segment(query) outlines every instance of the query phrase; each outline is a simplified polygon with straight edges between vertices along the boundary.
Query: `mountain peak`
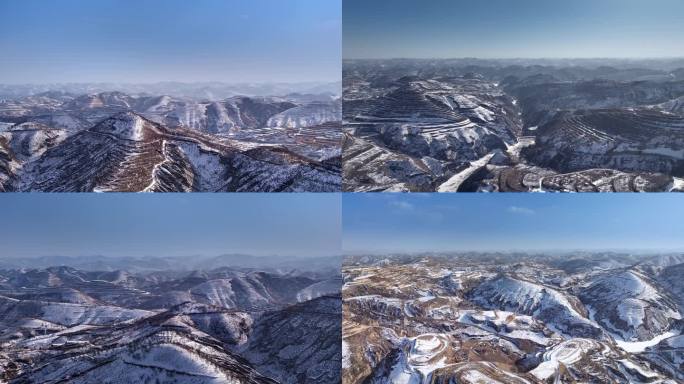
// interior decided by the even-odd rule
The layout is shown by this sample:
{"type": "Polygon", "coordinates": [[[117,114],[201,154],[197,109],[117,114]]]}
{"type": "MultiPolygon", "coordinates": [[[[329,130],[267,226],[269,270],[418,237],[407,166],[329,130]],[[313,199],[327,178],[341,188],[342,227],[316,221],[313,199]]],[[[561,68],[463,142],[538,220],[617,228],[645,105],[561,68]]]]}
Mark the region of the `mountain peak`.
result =
{"type": "Polygon", "coordinates": [[[116,114],[106,119],[92,128],[93,131],[101,133],[111,134],[125,140],[140,141],[144,139],[149,123],[146,119],[134,112],[130,111],[124,111],[116,114]]]}

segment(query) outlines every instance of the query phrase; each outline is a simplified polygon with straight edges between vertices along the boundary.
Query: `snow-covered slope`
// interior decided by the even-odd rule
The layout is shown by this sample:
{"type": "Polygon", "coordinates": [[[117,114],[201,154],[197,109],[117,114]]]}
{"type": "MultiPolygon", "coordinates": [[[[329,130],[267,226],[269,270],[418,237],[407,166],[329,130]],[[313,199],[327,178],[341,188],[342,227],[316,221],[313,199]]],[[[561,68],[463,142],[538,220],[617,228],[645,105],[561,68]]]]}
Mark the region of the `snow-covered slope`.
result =
{"type": "Polygon", "coordinates": [[[339,112],[339,103],[318,101],[300,104],[279,97],[233,97],[224,100],[204,101],[166,96],[133,96],[118,92],[104,92],[64,98],[49,96],[16,100],[11,103],[0,103],[0,190],[19,191],[116,191],[139,192],[198,191],[213,192],[236,191],[256,192],[289,191],[338,191],[341,187],[340,143],[339,112]],[[291,128],[291,124],[268,126],[268,120],[286,110],[292,110],[285,120],[298,122],[291,128]]]}
{"type": "Polygon", "coordinates": [[[278,382],[286,384],[309,383],[339,383],[341,366],[341,296],[325,296],[288,307],[281,310],[267,313],[255,322],[251,339],[238,350],[261,372],[275,378],[278,382]]]}
{"type": "Polygon", "coordinates": [[[28,318],[34,318],[52,323],[66,326],[111,324],[138,319],[150,315],[149,311],[109,306],[36,301],[32,300],[18,300],[0,296],[0,311],[3,315],[2,321],[9,324],[28,318]]]}
{"type": "Polygon", "coordinates": [[[318,272],[314,278],[290,269],[286,273],[246,272],[225,267],[218,269],[186,272],[157,270],[136,273],[123,271],[84,271],[69,267],[52,267],[47,269],[0,269],[0,381],[12,383],[39,383],[56,382],[121,384],[130,382],[267,384],[276,383],[334,384],[339,382],[341,339],[340,325],[341,301],[339,294],[303,301],[299,293],[308,288],[316,295],[321,293],[315,284],[334,280],[335,275],[318,272]]]}
{"type": "Polygon", "coordinates": [[[606,329],[626,341],[643,341],[651,339],[670,330],[674,323],[681,318],[676,302],[660,289],[656,288],[648,278],[633,270],[623,272],[600,277],[581,293],[580,298],[586,304],[594,319],[606,329]]]}
{"type": "Polygon", "coordinates": [[[463,192],[534,191],[573,192],[596,191],[679,191],[684,168],[682,104],[684,81],[669,70],[652,71],[646,63],[624,62],[619,67],[560,60],[551,65],[543,60],[524,63],[501,60],[352,60],[344,62],[343,130],[354,139],[345,140],[344,153],[345,191],[453,191],[456,183],[463,192]],[[470,168],[473,162],[493,153],[495,160],[481,166],[470,168]]]}
{"type": "MultiPolygon", "coordinates": [[[[650,320],[679,307],[672,299],[671,281],[680,277],[674,265],[663,269],[651,267],[647,261],[667,255],[648,255],[611,252],[533,253],[519,252],[428,252],[413,254],[396,253],[381,255],[355,254],[346,258],[343,267],[343,382],[356,383],[593,383],[674,383],[681,379],[681,320],[671,319],[668,327],[650,320]],[[631,306],[634,297],[641,303],[646,316],[635,320],[642,321],[641,330],[657,334],[642,341],[636,338],[627,340],[602,315],[618,307],[631,306]],[[596,293],[592,302],[585,301],[587,290],[596,293]]],[[[632,316],[638,312],[626,311],[625,315],[632,316]]]]}
{"type": "Polygon", "coordinates": [[[123,383],[136,382],[157,382],[185,384],[209,384],[230,383],[241,384],[276,383],[274,381],[257,373],[243,360],[222,348],[210,338],[205,335],[179,330],[168,329],[156,331],[149,335],[141,334],[133,340],[103,338],[102,342],[109,342],[99,348],[89,347],[80,347],[78,351],[65,355],[50,357],[39,366],[18,378],[18,382],[37,383],[53,382],[69,378],[69,382],[83,384],[95,382],[123,383]]]}
{"type": "Polygon", "coordinates": [[[601,338],[602,330],[594,323],[586,318],[583,313],[584,309],[579,301],[555,289],[538,284],[505,276],[498,276],[479,285],[470,293],[470,300],[486,308],[496,308],[534,316],[543,320],[549,326],[554,328],[563,333],[576,337],[588,337],[601,338]]]}
{"type": "Polygon", "coordinates": [[[343,283],[341,277],[322,281],[313,284],[303,289],[297,293],[297,300],[301,302],[311,300],[323,296],[335,294],[341,291],[342,283],[343,283]]]}
{"type": "Polygon", "coordinates": [[[267,126],[271,127],[290,128],[301,128],[319,125],[324,123],[342,120],[342,106],[340,101],[326,103],[318,102],[298,106],[288,109],[269,118],[267,126]]]}

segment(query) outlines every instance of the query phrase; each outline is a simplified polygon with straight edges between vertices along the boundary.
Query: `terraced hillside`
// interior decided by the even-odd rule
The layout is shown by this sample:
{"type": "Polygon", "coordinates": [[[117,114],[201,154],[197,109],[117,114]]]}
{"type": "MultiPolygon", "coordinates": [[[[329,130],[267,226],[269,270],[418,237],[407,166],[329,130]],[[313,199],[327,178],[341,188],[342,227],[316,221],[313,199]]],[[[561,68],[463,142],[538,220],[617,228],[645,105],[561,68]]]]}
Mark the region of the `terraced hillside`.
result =
{"type": "Polygon", "coordinates": [[[679,113],[679,100],[684,94],[684,83],[676,73],[638,70],[624,63],[612,73],[603,68],[564,67],[561,62],[553,66],[541,66],[532,61],[527,66],[507,65],[506,61],[472,61],[465,60],[353,60],[345,63],[343,90],[345,138],[343,142],[344,189],[350,191],[621,191],[684,191],[682,144],[681,134],[684,116],[679,113]],[[651,74],[650,80],[639,80],[647,73],[651,74]]]}
{"type": "Polygon", "coordinates": [[[684,352],[680,341],[683,328],[681,298],[672,294],[667,276],[681,267],[681,255],[573,254],[542,255],[538,254],[431,253],[410,255],[351,255],[345,261],[343,295],[343,382],[348,383],[451,383],[570,383],[574,382],[629,383],[675,383],[684,379],[680,366],[684,352]]]}
{"type": "Polygon", "coordinates": [[[566,172],[578,171],[590,168],[608,168],[631,172],[656,172],[684,178],[684,117],[649,109],[610,110],[583,110],[565,114],[558,114],[553,120],[536,130],[537,142],[535,146],[526,150],[525,156],[537,164],[566,172]]]}

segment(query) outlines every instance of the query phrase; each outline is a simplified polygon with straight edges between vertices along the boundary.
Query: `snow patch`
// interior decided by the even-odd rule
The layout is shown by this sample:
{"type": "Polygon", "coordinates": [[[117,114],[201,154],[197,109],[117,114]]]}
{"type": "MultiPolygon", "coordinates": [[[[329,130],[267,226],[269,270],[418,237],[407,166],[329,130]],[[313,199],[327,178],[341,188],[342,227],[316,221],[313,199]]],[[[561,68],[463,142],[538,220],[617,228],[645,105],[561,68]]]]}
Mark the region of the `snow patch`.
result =
{"type": "Polygon", "coordinates": [[[225,181],[224,175],[227,169],[226,165],[222,163],[219,153],[209,148],[193,143],[182,142],[177,145],[187,157],[191,164],[196,177],[198,178],[198,187],[199,191],[212,192],[216,192],[222,188],[225,181]]]}
{"type": "Polygon", "coordinates": [[[674,336],[677,336],[679,333],[675,331],[669,331],[657,336],[650,340],[644,341],[633,342],[629,341],[625,341],[616,339],[615,341],[618,346],[622,349],[627,352],[634,353],[639,353],[644,351],[648,348],[656,345],[661,342],[661,341],[674,336]]]}
{"type": "Polygon", "coordinates": [[[478,170],[486,165],[493,157],[495,153],[490,153],[475,161],[471,162],[469,167],[465,169],[453,176],[448,180],[444,183],[439,186],[437,190],[439,192],[457,192],[460,185],[478,170]]]}

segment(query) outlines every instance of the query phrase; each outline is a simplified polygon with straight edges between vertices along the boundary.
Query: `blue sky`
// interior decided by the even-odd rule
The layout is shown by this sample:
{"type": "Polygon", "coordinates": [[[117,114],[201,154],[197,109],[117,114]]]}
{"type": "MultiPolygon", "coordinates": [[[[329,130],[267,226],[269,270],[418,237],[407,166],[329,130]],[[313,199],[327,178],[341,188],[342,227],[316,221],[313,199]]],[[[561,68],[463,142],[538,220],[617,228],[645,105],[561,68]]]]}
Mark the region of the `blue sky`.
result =
{"type": "Polygon", "coordinates": [[[341,0],[96,0],[2,0],[0,4],[0,83],[99,82],[215,81],[236,82],[281,82],[338,81],[341,77],[341,0]]]}
{"type": "Polygon", "coordinates": [[[362,251],[381,252],[386,251],[505,250],[548,250],[609,249],[642,250],[651,249],[684,250],[684,206],[680,195],[673,194],[416,194],[344,194],[343,199],[343,247],[345,252],[362,251]]]}
{"type": "Polygon", "coordinates": [[[260,255],[290,255],[311,256],[340,255],[341,240],[340,194],[204,194],[194,193],[192,195],[172,194],[0,194],[2,217],[0,221],[0,257],[65,256],[181,256],[198,255],[213,256],[232,252],[260,255]]]}
{"type": "Polygon", "coordinates": [[[345,58],[445,58],[466,57],[497,58],[618,57],[684,57],[684,0],[583,0],[561,1],[537,0],[489,0],[483,1],[461,0],[344,0],[343,16],[344,30],[343,50],[345,58]]]}

